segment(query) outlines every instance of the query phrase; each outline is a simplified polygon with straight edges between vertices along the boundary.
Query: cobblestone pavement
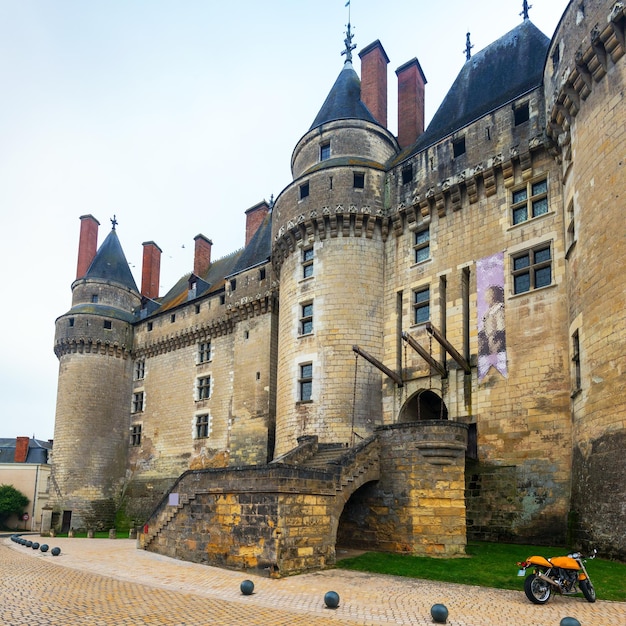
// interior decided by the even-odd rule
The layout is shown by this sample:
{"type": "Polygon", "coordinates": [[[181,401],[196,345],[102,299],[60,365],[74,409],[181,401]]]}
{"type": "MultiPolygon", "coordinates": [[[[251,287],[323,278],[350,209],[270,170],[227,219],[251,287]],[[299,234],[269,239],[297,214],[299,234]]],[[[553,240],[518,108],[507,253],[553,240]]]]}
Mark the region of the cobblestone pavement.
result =
{"type": "Polygon", "coordinates": [[[275,580],[258,574],[237,572],[184,562],[136,549],[135,540],[32,538],[62,548],[58,557],[14,543],[8,538],[0,538],[0,624],[8,626],[91,625],[137,626],[154,624],[184,626],[207,625],[217,626],[252,625],[294,626],[359,625],[433,625],[430,609],[434,603],[443,603],[449,610],[448,626],[501,626],[518,623],[527,626],[558,626],[564,616],[574,617],[584,626],[626,625],[626,603],[599,601],[591,605],[579,597],[554,597],[544,607],[530,604],[522,591],[506,591],[336,570],[330,570],[275,580]],[[324,595],[331,589],[340,595],[339,608],[331,609],[324,606],[324,595]],[[245,579],[253,580],[255,586],[253,595],[245,596],[240,593],[240,583],[245,579]]]}

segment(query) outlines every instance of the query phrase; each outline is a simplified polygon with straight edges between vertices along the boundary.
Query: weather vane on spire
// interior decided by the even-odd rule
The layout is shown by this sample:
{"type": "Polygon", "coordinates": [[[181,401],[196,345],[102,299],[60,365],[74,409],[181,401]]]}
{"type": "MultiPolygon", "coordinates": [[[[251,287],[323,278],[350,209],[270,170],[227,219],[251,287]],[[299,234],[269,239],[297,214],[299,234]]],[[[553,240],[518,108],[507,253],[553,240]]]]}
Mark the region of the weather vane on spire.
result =
{"type": "Polygon", "coordinates": [[[522,18],[525,20],[529,19],[529,11],[532,7],[532,5],[529,5],[528,1],[524,0],[523,3],[523,11],[519,14],[524,17],[522,18]]]}
{"type": "Polygon", "coordinates": [[[348,0],[345,5],[349,10],[349,17],[347,26],[346,37],[344,41],[345,45],[345,50],[343,50],[341,54],[346,56],[346,60],[345,63],[352,62],[352,51],[356,48],[356,44],[352,44],[352,40],[354,36],[351,31],[350,14],[350,0],[348,0]]]}
{"type": "Polygon", "coordinates": [[[466,60],[469,60],[471,57],[471,50],[474,46],[471,44],[470,39],[470,34],[469,31],[466,35],[466,47],[464,51],[466,56],[466,60]]]}
{"type": "Polygon", "coordinates": [[[115,230],[118,223],[118,222],[116,219],[115,213],[113,217],[111,220],[110,220],[112,224],[112,230],[115,230]]]}

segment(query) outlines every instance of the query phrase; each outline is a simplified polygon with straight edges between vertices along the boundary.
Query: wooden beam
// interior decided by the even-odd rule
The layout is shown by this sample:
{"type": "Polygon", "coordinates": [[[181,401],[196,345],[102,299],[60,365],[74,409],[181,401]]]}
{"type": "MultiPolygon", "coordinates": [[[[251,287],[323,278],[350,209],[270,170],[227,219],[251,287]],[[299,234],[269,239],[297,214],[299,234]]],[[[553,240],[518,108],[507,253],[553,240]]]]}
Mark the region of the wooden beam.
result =
{"type": "Polygon", "coordinates": [[[377,359],[369,354],[358,346],[354,345],[352,349],[356,353],[364,358],[373,365],[393,380],[399,387],[403,387],[403,380],[398,374],[387,367],[381,362],[377,359]]]}
{"type": "Polygon", "coordinates": [[[429,352],[416,341],[410,334],[403,330],[402,335],[402,339],[406,341],[424,360],[444,378],[447,377],[447,372],[444,366],[431,356],[429,352]]]}
{"type": "Polygon", "coordinates": [[[465,372],[467,374],[471,374],[471,369],[469,364],[465,359],[439,331],[430,323],[426,323],[425,326],[426,330],[439,342],[450,355],[465,372]]]}

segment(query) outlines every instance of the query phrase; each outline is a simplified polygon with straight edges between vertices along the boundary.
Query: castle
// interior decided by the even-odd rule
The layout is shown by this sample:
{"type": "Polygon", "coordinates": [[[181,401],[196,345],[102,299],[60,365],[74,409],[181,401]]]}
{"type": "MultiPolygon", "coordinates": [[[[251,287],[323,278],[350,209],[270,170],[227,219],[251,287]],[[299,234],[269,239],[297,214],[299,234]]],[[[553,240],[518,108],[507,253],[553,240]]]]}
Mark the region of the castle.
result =
{"type": "Polygon", "coordinates": [[[211,241],[201,233],[195,239],[194,268],[162,297],[158,292],[161,249],[153,242],[144,242],[140,289],[131,274],[114,227],[98,249],[98,220],[82,215],[77,268],[70,310],[56,320],[55,352],[60,361],[49,526],[60,528],[107,528],[122,520],[141,528],[140,545],[172,556],[232,567],[264,567],[279,575],[333,564],[338,543],[415,554],[463,555],[466,539],[594,545],[603,555],[626,559],[626,384],[626,306],[621,268],[626,252],[626,228],[622,213],[626,196],[625,15],[623,1],[571,0],[551,41],[530,22],[526,3],[520,25],[468,59],[427,128],[423,127],[425,78],[417,58],[398,67],[398,136],[387,131],[387,54],[378,40],[360,51],[361,78],[352,67],[353,38],[348,24],[343,67],[314,121],[295,146],[291,160],[293,181],[270,203],[264,201],[246,211],[246,246],[223,259],[211,260],[211,241]]]}

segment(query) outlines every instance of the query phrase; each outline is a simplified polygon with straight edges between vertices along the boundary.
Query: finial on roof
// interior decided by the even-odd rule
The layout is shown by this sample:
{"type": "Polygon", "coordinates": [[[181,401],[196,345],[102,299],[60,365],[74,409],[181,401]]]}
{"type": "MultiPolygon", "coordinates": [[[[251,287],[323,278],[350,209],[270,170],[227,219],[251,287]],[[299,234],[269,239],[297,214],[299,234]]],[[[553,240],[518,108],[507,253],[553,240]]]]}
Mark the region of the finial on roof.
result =
{"type": "Polygon", "coordinates": [[[469,31],[466,35],[466,47],[464,51],[466,56],[466,60],[469,60],[471,57],[471,50],[474,46],[471,44],[470,39],[470,34],[469,31]]]}
{"type": "Polygon", "coordinates": [[[341,54],[346,56],[345,63],[352,63],[352,51],[356,48],[356,44],[352,44],[352,40],[354,36],[351,31],[350,14],[350,0],[347,0],[345,6],[348,7],[349,13],[349,17],[347,26],[346,37],[344,41],[345,45],[345,50],[343,50],[341,54]]]}
{"type": "Polygon", "coordinates": [[[529,11],[532,7],[532,5],[529,5],[528,1],[524,0],[523,3],[523,11],[519,14],[524,17],[522,18],[525,20],[529,19],[529,11]]]}
{"type": "Polygon", "coordinates": [[[118,223],[118,222],[116,219],[115,213],[113,217],[111,220],[110,220],[112,224],[112,230],[115,230],[118,223]]]}
{"type": "Polygon", "coordinates": [[[273,210],[274,204],[274,194],[272,193],[270,197],[269,207],[271,211],[272,208],[273,210]]]}

